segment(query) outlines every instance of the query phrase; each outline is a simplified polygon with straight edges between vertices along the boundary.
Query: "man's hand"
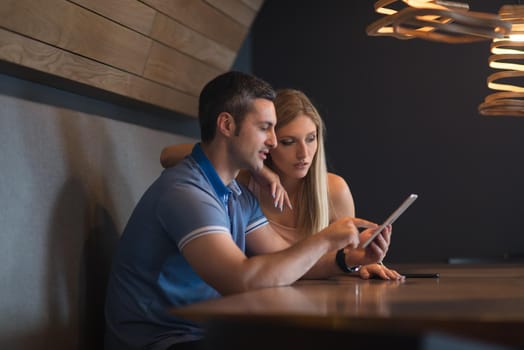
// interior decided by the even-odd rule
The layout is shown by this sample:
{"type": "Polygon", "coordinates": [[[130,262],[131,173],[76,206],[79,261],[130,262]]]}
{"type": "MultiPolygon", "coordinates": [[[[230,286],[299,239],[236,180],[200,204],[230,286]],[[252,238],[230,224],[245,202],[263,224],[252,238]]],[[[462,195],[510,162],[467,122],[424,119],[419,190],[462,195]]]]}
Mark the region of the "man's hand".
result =
{"type": "Polygon", "coordinates": [[[356,249],[360,243],[360,234],[358,228],[376,229],[378,227],[376,224],[360,218],[344,217],[332,223],[319,233],[320,234],[327,235],[332,245],[331,250],[336,250],[344,248],[356,249]]]}

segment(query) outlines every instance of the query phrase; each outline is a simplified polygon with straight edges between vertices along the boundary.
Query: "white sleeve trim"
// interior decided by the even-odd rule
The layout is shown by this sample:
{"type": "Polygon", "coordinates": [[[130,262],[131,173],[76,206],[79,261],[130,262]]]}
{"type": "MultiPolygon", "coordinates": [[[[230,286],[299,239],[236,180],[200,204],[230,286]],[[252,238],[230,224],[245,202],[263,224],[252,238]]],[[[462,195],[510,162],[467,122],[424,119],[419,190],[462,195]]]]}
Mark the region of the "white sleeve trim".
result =
{"type": "Polygon", "coordinates": [[[269,223],[269,222],[266,217],[264,217],[260,219],[253,222],[249,225],[246,228],[246,234],[248,234],[252,231],[264,225],[269,223]]]}
{"type": "Polygon", "coordinates": [[[221,226],[205,226],[197,229],[191,232],[182,238],[178,244],[178,249],[181,251],[187,243],[196,238],[209,234],[227,234],[231,235],[231,234],[228,228],[221,226]]]}

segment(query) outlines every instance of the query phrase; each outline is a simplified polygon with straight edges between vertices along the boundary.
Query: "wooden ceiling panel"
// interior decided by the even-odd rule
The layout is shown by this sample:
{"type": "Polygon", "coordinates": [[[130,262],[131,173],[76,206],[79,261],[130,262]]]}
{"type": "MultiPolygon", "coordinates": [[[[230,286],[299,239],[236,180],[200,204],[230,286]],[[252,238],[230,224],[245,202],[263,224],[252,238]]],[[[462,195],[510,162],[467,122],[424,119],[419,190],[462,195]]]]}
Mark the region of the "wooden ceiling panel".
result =
{"type": "Polygon", "coordinates": [[[155,16],[157,12],[150,7],[136,0],[113,0],[109,1],[91,0],[69,0],[74,3],[75,3],[100,15],[145,35],[149,36],[152,28],[155,16]]]}
{"type": "Polygon", "coordinates": [[[250,7],[239,0],[235,1],[227,0],[204,0],[209,4],[230,17],[234,20],[247,27],[249,27],[256,16],[257,12],[250,7]]]}
{"type": "Polygon", "coordinates": [[[197,59],[209,64],[210,65],[224,71],[229,69],[233,63],[237,52],[230,49],[216,42],[158,12],[151,34],[152,38],[197,59]]]}
{"type": "MultiPolygon", "coordinates": [[[[83,8],[62,0],[33,1],[29,0],[7,0],[12,4],[10,13],[6,13],[2,21],[2,27],[9,30],[35,39],[82,56],[87,57],[136,74],[142,73],[148,52],[148,47],[152,44],[150,39],[83,8]]],[[[0,3],[0,7],[4,9],[4,3],[0,3]]]]}
{"type": "Polygon", "coordinates": [[[221,73],[221,71],[190,58],[180,53],[161,44],[155,43],[152,47],[150,55],[145,69],[144,76],[150,79],[196,96],[198,96],[205,83],[221,73]]]}
{"type": "MultiPolygon", "coordinates": [[[[113,0],[109,1],[91,0],[1,0],[0,5],[0,61],[26,69],[23,78],[27,78],[27,72],[35,72],[33,80],[42,79],[40,73],[46,74],[43,83],[67,88],[67,80],[72,82],[70,89],[74,92],[77,85],[119,96],[123,98],[194,116],[197,112],[198,95],[204,84],[215,76],[229,70],[263,0],[113,0]],[[59,84],[51,78],[56,77],[59,84]]],[[[0,65],[6,74],[16,75],[17,69],[5,69],[6,65],[0,65]]],[[[90,91],[82,88],[80,93],[90,91]]]]}
{"type": "Polygon", "coordinates": [[[232,19],[212,6],[201,0],[142,0],[146,3],[150,5],[154,8],[186,26],[235,51],[238,51],[247,33],[249,28],[232,19]]]}
{"type": "Polygon", "coordinates": [[[29,67],[33,70],[90,87],[113,94],[125,97],[162,108],[177,111],[192,116],[196,116],[198,100],[195,96],[173,89],[166,88],[166,86],[89,59],[71,53],[26,37],[0,29],[0,60],[25,67],[29,67]]]}

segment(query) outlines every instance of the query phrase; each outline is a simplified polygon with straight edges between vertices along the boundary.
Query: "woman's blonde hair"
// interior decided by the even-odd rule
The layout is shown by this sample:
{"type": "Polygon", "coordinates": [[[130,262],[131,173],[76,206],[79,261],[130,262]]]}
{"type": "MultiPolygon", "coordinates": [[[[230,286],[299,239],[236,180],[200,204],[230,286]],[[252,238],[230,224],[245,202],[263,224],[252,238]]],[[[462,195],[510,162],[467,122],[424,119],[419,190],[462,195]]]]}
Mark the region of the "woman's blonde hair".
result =
{"type": "MultiPolygon", "coordinates": [[[[324,146],[324,139],[325,129],[324,124],[317,110],[309,99],[303,92],[292,89],[285,89],[277,91],[277,95],[274,101],[277,117],[276,130],[286,125],[295,119],[298,115],[304,115],[310,118],[316,126],[317,132],[317,151],[313,159],[312,164],[307,174],[304,178],[303,185],[297,194],[297,198],[294,210],[297,210],[297,229],[306,235],[310,235],[324,229],[329,223],[329,206],[327,182],[327,170],[324,146]]],[[[272,167],[270,159],[268,166],[272,167]]]]}

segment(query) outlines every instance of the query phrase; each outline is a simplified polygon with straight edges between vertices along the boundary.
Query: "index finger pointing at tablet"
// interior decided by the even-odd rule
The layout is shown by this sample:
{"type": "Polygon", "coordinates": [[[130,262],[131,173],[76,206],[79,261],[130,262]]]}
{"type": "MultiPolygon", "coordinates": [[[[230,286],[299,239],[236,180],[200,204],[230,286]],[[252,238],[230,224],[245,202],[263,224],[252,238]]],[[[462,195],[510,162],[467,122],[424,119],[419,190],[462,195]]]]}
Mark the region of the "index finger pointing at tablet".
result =
{"type": "Polygon", "coordinates": [[[358,218],[353,218],[353,222],[356,227],[361,228],[377,228],[378,226],[378,224],[372,222],[364,219],[358,218]]]}

